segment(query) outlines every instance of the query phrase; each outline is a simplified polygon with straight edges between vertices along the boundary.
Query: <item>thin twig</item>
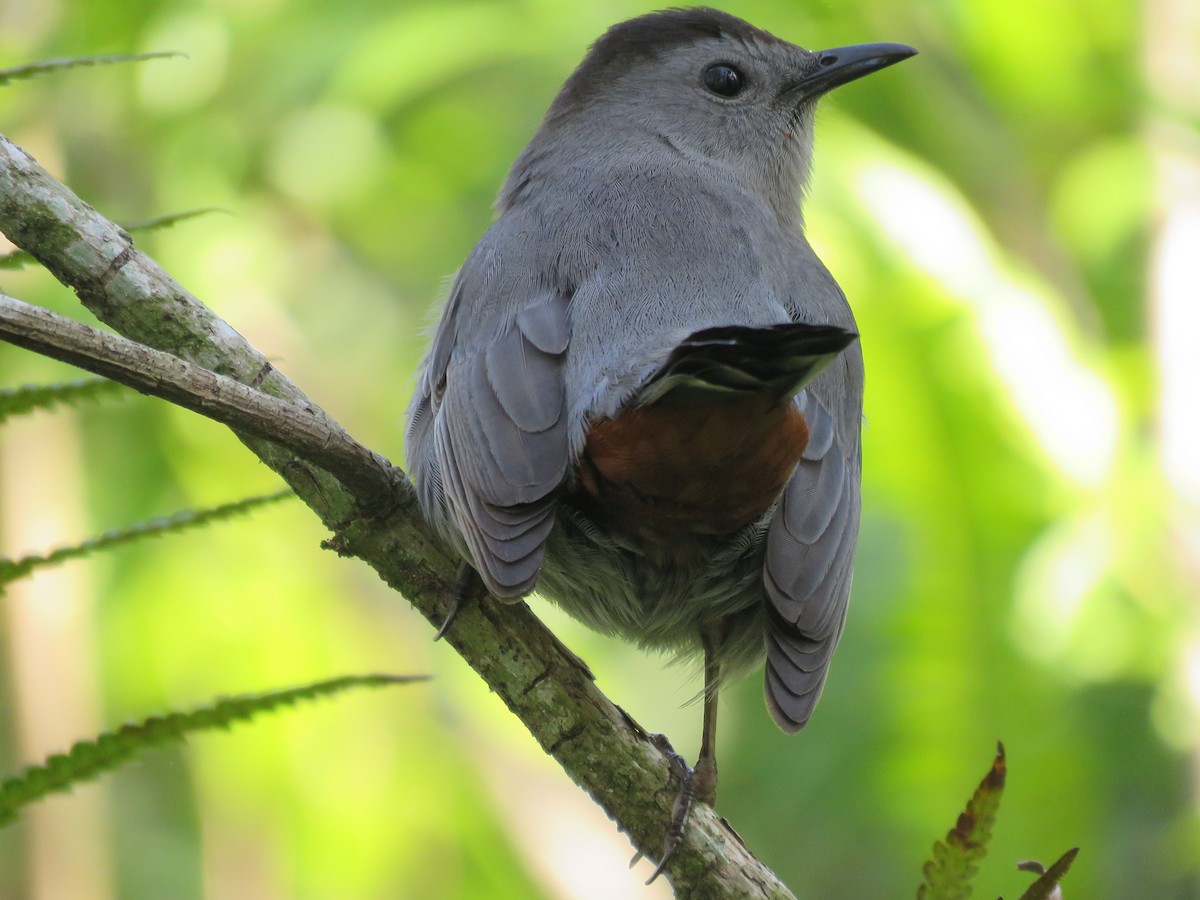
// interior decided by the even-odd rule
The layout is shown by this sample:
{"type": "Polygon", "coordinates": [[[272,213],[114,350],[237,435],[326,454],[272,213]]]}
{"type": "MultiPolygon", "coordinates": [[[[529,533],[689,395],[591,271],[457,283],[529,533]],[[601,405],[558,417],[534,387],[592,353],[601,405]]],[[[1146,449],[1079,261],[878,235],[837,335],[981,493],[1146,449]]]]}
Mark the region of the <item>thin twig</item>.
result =
{"type": "Polygon", "coordinates": [[[0,293],[0,339],[124,384],[146,394],[157,396],[238,430],[290,447],[298,456],[320,466],[365,500],[391,495],[401,477],[387,460],[357,443],[335,422],[307,407],[272,396],[169,354],[99,330],[0,293]]]}

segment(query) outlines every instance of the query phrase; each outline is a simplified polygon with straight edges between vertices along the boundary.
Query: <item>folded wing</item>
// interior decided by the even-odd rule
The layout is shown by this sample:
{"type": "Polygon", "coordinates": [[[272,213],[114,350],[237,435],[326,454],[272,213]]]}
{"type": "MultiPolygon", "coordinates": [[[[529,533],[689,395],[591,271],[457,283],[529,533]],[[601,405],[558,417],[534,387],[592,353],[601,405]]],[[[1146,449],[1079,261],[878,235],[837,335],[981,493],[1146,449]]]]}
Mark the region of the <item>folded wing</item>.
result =
{"type": "Polygon", "coordinates": [[[807,391],[797,398],[808,423],[810,440],[781,498],[779,507],[768,531],[763,583],[768,597],[765,690],[768,708],[781,729],[796,732],[809,720],[822,690],[831,657],[840,636],[846,615],[860,514],[857,449],[842,447],[831,414],[807,391]]]}
{"type": "MultiPolygon", "coordinates": [[[[546,539],[554,524],[556,495],[565,477],[569,458],[563,369],[569,337],[566,297],[550,293],[530,299],[497,337],[482,349],[443,351],[444,377],[436,390],[441,400],[432,400],[414,416],[414,431],[423,413],[435,417],[424,438],[431,442],[441,503],[451,525],[465,542],[473,563],[490,592],[500,598],[516,598],[529,592],[536,582],[546,539]]],[[[431,356],[431,369],[438,362],[441,333],[431,356]]],[[[454,325],[443,321],[442,332],[448,334],[454,325]]]]}

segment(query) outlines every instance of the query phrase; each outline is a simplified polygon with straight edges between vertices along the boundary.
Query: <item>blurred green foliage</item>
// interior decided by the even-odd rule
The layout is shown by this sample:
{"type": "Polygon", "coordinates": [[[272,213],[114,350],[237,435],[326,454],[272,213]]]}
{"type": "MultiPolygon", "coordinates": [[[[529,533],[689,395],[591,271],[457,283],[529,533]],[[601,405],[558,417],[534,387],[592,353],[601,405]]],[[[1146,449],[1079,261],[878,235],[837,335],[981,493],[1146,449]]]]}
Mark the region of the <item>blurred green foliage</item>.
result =
{"type": "MultiPolygon", "coordinates": [[[[815,175],[806,215],[815,244],[856,306],[868,372],[864,523],[850,619],[819,714],[800,737],[779,735],[764,712],[756,678],[728,690],[722,720],[720,810],[801,897],[911,897],[920,866],[998,737],[1009,748],[1010,780],[979,890],[1015,895],[1029,882],[1012,864],[1084,847],[1067,883],[1067,897],[1200,897],[1195,635],[1197,505],[1164,473],[1153,306],[1156,160],[1151,115],[1194,130],[1200,115],[1156,104],[1141,63],[1149,20],[1174,4],[1103,0],[864,0],[852,5],[762,0],[726,8],[810,48],[887,39],[919,46],[922,56],[829,98],[819,118],[815,175]]],[[[215,530],[70,566],[65,579],[37,577],[0,600],[0,771],[10,771],[124,720],[222,695],[370,670],[437,673],[429,690],[356,696],[159,755],[0,834],[0,898],[46,895],[45,879],[68,878],[72,897],[651,897],[623,867],[628,847],[424,624],[363,568],[320,552],[316,519],[291,503],[215,530]]],[[[172,274],[243,333],[368,446],[402,459],[401,417],[433,300],[489,221],[492,196],[562,80],[606,25],[655,7],[644,2],[207,0],[0,0],[0,66],[95,53],[182,51],[189,58],[42,76],[0,90],[0,128],[109,217],[128,222],[205,206],[229,210],[137,238],[172,274]]],[[[40,415],[0,428],[0,555],[38,553],[115,525],[273,490],[277,483],[224,429],[162,403],[138,399],[40,415]]],[[[691,756],[699,739],[696,677],[591,634],[548,609],[550,623],[592,666],[608,695],[691,756]]],[[[86,319],[68,291],[34,269],[3,274],[4,291],[86,319]]],[[[75,377],[64,367],[0,345],[0,388],[75,377]]]]}

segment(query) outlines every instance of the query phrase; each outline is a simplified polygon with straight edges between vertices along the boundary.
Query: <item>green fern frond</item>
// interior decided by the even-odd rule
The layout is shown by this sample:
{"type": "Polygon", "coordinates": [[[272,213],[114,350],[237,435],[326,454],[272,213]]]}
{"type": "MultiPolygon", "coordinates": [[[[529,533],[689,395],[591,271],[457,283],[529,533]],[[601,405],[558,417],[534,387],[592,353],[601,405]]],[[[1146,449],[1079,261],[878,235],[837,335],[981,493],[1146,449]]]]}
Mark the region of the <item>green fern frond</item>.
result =
{"type": "Polygon", "coordinates": [[[160,51],[136,54],[124,54],[100,55],[87,57],[59,58],[30,63],[6,69],[0,69],[0,87],[12,81],[24,79],[51,72],[84,67],[106,65],[169,58],[186,58],[186,54],[174,51],[160,51]]]}
{"type": "Polygon", "coordinates": [[[1006,766],[1003,744],[998,744],[996,756],[991,767],[944,841],[935,842],[932,858],[923,866],[924,882],[918,890],[918,900],[964,900],[971,895],[972,889],[970,882],[978,870],[978,864],[986,852],[1005,782],[1006,766]]]}
{"type": "Polygon", "coordinates": [[[105,378],[87,378],[65,382],[43,385],[32,385],[0,390],[0,423],[11,417],[53,407],[59,404],[74,405],[125,392],[127,388],[123,385],[105,378]]]}
{"type": "Polygon", "coordinates": [[[53,755],[42,764],[28,768],[23,773],[0,784],[0,827],[14,822],[22,808],[54,792],[66,791],[76,784],[112,770],[141,752],[156,746],[184,741],[189,733],[219,728],[226,729],[231,725],[300,701],[330,696],[352,688],[371,687],[428,680],[429,676],[375,675],[347,676],[268,693],[243,695],[220,699],[212,704],[189,711],[151,717],[140,723],[124,725],[115,731],[103,733],[94,740],[79,741],[66,753],[53,755]]]}
{"type": "Polygon", "coordinates": [[[55,550],[44,556],[31,555],[15,560],[0,557],[0,591],[6,584],[26,575],[34,569],[85,556],[100,550],[146,538],[169,534],[229,519],[265,505],[295,496],[289,489],[275,493],[253,497],[198,511],[184,511],[124,528],[110,531],[76,545],[55,550]]]}

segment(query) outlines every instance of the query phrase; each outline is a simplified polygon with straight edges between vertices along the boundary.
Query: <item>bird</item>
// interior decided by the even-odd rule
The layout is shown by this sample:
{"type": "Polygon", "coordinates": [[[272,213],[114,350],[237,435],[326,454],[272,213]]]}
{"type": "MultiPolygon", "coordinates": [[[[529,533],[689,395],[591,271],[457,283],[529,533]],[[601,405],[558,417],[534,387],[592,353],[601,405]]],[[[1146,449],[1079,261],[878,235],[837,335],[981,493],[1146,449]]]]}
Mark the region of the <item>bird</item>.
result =
{"type": "Polygon", "coordinates": [[[828,91],[916,54],[904,44],[869,43],[811,52],[717,9],[697,7],[653,12],[614,25],[598,38],[565,82],[500,188],[494,222],[471,251],[453,282],[417,377],[408,417],[405,454],[423,516],[463,559],[443,632],[463,600],[482,589],[501,602],[514,602],[535,590],[584,624],[651,649],[704,660],[702,749],[684,781],[655,877],[677,847],[693,800],[715,803],[718,688],[764,662],[766,708],[783,732],[797,733],[812,716],[845,623],[860,516],[863,363],[855,321],[846,297],[805,236],[800,200],[811,175],[815,103],[828,91]]]}

